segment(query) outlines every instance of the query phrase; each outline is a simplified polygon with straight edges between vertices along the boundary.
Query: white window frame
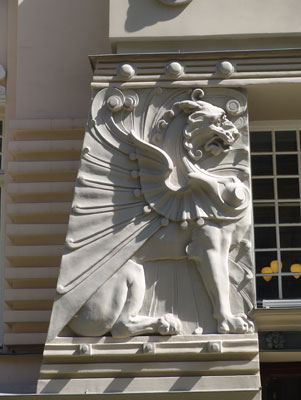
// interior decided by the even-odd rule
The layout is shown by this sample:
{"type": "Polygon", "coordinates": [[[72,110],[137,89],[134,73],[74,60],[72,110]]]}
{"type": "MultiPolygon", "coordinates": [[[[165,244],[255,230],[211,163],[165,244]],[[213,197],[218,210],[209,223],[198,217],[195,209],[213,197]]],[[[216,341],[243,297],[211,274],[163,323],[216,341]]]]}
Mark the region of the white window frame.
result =
{"type": "MultiPolygon", "coordinates": [[[[275,224],[254,224],[254,228],[258,226],[262,227],[267,226],[276,226],[276,249],[255,249],[255,242],[254,245],[254,253],[257,251],[273,251],[277,253],[278,267],[278,272],[271,276],[278,276],[278,293],[279,299],[263,300],[262,308],[301,308],[301,292],[300,295],[300,299],[285,299],[281,298],[283,294],[282,291],[282,276],[288,276],[301,275],[297,273],[289,273],[281,272],[280,262],[281,258],[281,252],[279,232],[279,227],[284,225],[279,223],[277,190],[275,190],[275,182],[277,175],[273,174],[274,188],[274,199],[267,202],[275,202],[275,224]]],[[[299,180],[300,196],[301,194],[301,141],[300,137],[301,133],[301,120],[285,120],[277,121],[260,121],[250,122],[249,128],[250,132],[263,131],[270,131],[272,132],[284,130],[292,130],[299,131],[299,135],[297,135],[297,147],[299,174],[299,180]]],[[[273,157],[273,168],[275,172],[275,158],[276,154],[275,149],[274,132],[273,135],[273,152],[269,152],[273,157]]],[[[268,276],[269,274],[256,273],[256,284],[258,277],[268,276]]],[[[301,246],[292,250],[301,251],[301,246]]],[[[298,223],[297,226],[301,227],[301,223],[298,223]]],[[[294,224],[284,224],[287,225],[296,225],[294,224]]],[[[265,154],[263,151],[261,155],[265,154]]],[[[259,203],[263,201],[258,200],[259,203]]],[[[284,251],[290,251],[288,249],[284,251]]]]}

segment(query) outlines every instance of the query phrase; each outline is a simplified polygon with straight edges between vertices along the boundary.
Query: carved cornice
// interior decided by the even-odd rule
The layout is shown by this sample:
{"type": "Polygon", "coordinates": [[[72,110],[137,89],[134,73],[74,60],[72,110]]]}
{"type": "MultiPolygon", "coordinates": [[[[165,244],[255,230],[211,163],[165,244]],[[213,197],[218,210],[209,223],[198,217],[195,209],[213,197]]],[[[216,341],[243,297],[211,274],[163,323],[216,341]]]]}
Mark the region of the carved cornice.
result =
{"type": "Polygon", "coordinates": [[[258,331],[270,331],[274,330],[279,331],[301,331],[301,309],[257,309],[254,313],[254,317],[258,331]]]}
{"type": "Polygon", "coordinates": [[[4,79],[6,76],[6,72],[3,66],[0,64],[0,81],[4,79]]]}
{"type": "MultiPolygon", "coordinates": [[[[0,107],[3,106],[5,106],[6,100],[6,87],[2,85],[0,85],[0,107]]],[[[0,63],[0,82],[4,80],[5,80],[6,74],[6,72],[3,66],[0,63]]]]}
{"type": "Polygon", "coordinates": [[[188,4],[193,0],[158,0],[163,4],[169,6],[180,6],[188,4]]]}
{"type": "Polygon", "coordinates": [[[92,86],[99,88],[109,86],[119,86],[135,88],[155,86],[159,84],[164,87],[235,86],[244,86],[275,83],[301,83],[301,48],[292,50],[228,51],[218,52],[180,53],[138,54],[90,56],[90,60],[94,74],[92,86]]]}
{"type": "Polygon", "coordinates": [[[0,89],[0,106],[3,105],[5,105],[6,101],[6,90],[5,86],[2,86],[1,84],[0,89]]]}

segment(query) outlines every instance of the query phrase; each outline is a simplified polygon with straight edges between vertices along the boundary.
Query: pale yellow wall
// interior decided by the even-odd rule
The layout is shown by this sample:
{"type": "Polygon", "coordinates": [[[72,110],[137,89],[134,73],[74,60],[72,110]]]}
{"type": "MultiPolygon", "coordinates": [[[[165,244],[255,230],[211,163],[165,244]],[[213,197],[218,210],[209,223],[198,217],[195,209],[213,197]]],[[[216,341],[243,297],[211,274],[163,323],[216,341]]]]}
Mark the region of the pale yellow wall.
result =
{"type": "Polygon", "coordinates": [[[89,84],[91,80],[91,71],[88,59],[89,54],[110,52],[110,46],[108,40],[108,0],[25,0],[19,1],[18,14],[17,72],[17,108],[16,119],[53,118],[79,118],[87,116],[90,93],[89,84]]]}
{"type": "Polygon", "coordinates": [[[297,0],[233,0],[229,1],[213,0],[193,0],[187,6],[169,7],[161,4],[159,0],[110,0],[110,37],[114,43],[133,39],[155,42],[156,40],[163,41],[169,39],[173,41],[186,39],[191,40],[206,38],[245,37],[249,39],[253,37],[280,36],[300,36],[301,30],[300,18],[301,12],[301,2],[297,0]]]}
{"type": "Polygon", "coordinates": [[[8,14],[7,5],[7,0],[0,0],[0,64],[4,66],[6,69],[7,61],[7,12],[8,14]]]}
{"type": "Polygon", "coordinates": [[[3,354],[0,358],[0,393],[34,393],[35,391],[36,382],[39,376],[39,371],[42,360],[42,355],[38,354],[16,355],[11,356],[3,354]]]}

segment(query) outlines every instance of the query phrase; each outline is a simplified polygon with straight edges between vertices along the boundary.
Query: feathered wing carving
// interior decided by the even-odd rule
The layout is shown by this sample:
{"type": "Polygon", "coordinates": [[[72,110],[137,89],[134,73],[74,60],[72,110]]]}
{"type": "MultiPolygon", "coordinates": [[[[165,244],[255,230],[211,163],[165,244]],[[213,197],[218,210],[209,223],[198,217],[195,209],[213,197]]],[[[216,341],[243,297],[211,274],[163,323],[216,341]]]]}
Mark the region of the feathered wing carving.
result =
{"type": "MultiPolygon", "coordinates": [[[[49,341],[53,340],[79,309],[93,294],[105,282],[121,267],[160,226],[160,219],[158,215],[147,208],[147,203],[141,194],[139,178],[137,174],[138,166],[135,150],[132,140],[126,131],[117,125],[105,101],[114,95],[123,96],[119,90],[112,91],[104,90],[97,94],[92,105],[92,123],[87,127],[71,213],[65,249],[62,260],[57,289],[59,294],[54,305],[48,336],[49,341]]],[[[125,110],[125,114],[129,115],[130,111],[125,110]]]]}
{"type": "MultiPolygon", "coordinates": [[[[249,200],[249,190],[232,174],[224,177],[217,168],[212,172],[207,171],[189,158],[192,144],[188,143],[189,133],[185,131],[186,137],[183,144],[183,133],[180,128],[174,135],[171,129],[167,130],[165,140],[169,141],[168,146],[164,147],[164,141],[160,146],[154,145],[143,139],[146,135],[141,116],[141,109],[134,117],[139,99],[134,91],[122,92],[117,89],[104,89],[95,96],[92,105],[92,116],[86,132],[79,171],[70,218],[65,250],[63,255],[57,289],[59,294],[54,305],[47,341],[54,339],[80,308],[103,284],[119,270],[122,266],[160,227],[163,219],[180,222],[205,218],[228,220],[239,219],[243,210],[247,207],[249,200]],[[140,126],[135,122],[139,117],[140,111],[140,126]],[[170,155],[166,149],[171,148],[170,155]]],[[[210,114],[210,104],[198,101],[177,103],[172,100],[177,112],[194,113],[195,119],[188,117],[192,121],[193,133],[198,132],[198,118],[203,122],[203,114],[210,114]]],[[[218,132],[213,141],[211,128],[210,135],[202,145],[209,148],[220,149],[223,144],[218,132]]],[[[223,110],[217,107],[211,106],[216,120],[222,118],[223,110]]],[[[192,138],[193,146],[199,146],[198,139],[192,138]]],[[[146,119],[151,117],[144,115],[144,126],[146,119]]],[[[173,116],[174,110],[168,112],[173,116]]],[[[214,126],[214,132],[219,129],[214,126]]]]}

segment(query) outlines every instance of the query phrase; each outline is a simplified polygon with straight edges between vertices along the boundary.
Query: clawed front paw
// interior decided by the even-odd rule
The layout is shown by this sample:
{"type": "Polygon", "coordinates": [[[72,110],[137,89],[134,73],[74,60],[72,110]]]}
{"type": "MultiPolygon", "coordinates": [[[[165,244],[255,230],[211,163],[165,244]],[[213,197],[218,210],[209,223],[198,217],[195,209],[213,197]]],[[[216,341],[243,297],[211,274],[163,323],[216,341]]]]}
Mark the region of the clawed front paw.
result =
{"type": "Polygon", "coordinates": [[[162,335],[171,335],[180,334],[181,332],[181,323],[179,319],[175,317],[171,314],[165,314],[165,315],[158,319],[158,332],[162,335]]]}
{"type": "Polygon", "coordinates": [[[218,332],[221,333],[250,333],[254,332],[254,324],[249,320],[245,314],[241,314],[237,315],[233,315],[229,317],[228,318],[218,322],[218,332]]]}

